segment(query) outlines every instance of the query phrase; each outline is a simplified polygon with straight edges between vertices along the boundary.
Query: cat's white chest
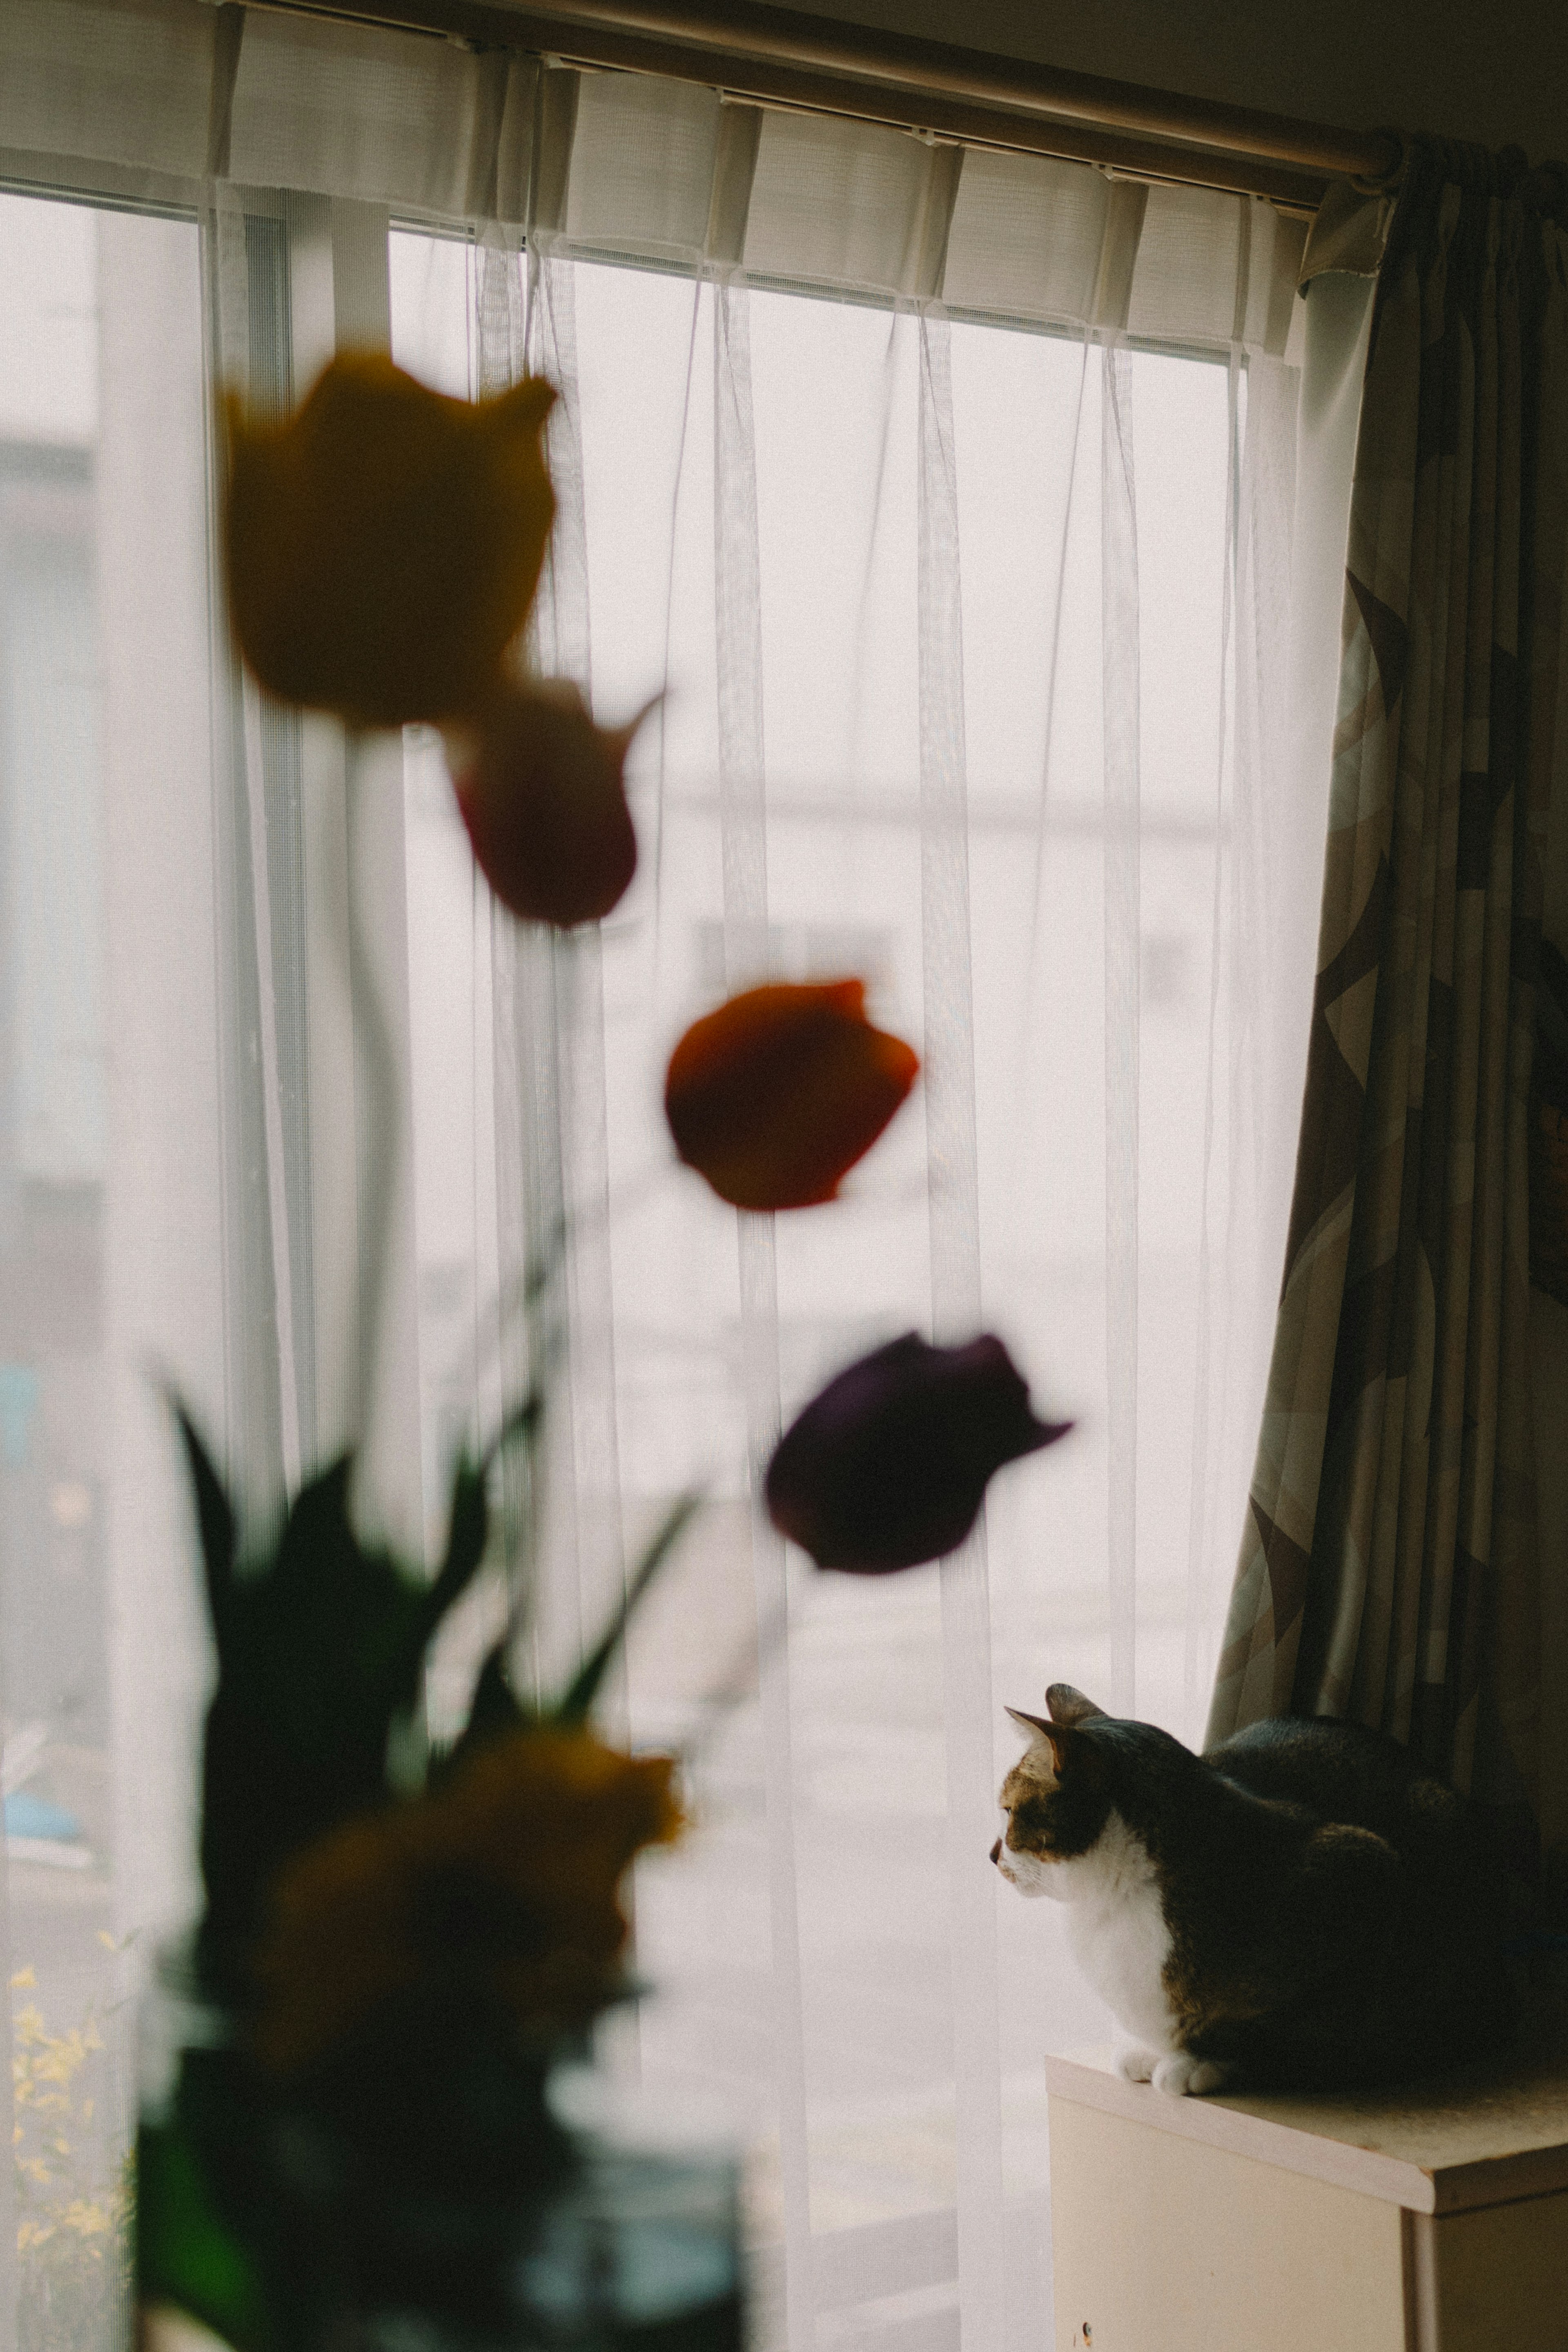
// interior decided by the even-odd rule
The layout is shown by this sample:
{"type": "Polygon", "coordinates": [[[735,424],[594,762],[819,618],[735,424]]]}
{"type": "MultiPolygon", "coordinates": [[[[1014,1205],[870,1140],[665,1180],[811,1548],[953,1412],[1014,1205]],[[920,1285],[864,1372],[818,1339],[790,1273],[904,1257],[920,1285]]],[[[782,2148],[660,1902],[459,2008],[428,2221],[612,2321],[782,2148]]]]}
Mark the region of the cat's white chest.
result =
{"type": "Polygon", "coordinates": [[[1124,2029],[1157,2051],[1175,2052],[1180,2046],[1178,2022],[1164,1986],[1163,1971],[1172,1947],[1154,1869],[1143,1844],[1113,1811],[1093,1850],[1056,1867],[1067,1876],[1068,1932],[1074,1957],[1088,1980],[1107,2002],[1124,2029]]]}

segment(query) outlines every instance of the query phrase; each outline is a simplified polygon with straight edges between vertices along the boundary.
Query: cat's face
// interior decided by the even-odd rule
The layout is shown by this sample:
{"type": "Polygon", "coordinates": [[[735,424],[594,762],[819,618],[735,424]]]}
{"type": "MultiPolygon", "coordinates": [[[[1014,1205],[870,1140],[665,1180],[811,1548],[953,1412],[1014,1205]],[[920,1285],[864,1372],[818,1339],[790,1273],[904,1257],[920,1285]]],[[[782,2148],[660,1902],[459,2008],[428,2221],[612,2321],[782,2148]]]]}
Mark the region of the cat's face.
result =
{"type": "Polygon", "coordinates": [[[1003,1781],[998,1801],[1008,1819],[990,1857],[1011,1885],[1025,1895],[1072,1899],[1072,1864],[1096,1847],[1111,1809],[1102,1762],[1092,1741],[1080,1736],[1079,1727],[1103,1712],[1068,1685],[1055,1685],[1047,1691],[1048,1721],[1008,1707],[1007,1712],[1029,1740],[1026,1751],[1003,1781]]]}

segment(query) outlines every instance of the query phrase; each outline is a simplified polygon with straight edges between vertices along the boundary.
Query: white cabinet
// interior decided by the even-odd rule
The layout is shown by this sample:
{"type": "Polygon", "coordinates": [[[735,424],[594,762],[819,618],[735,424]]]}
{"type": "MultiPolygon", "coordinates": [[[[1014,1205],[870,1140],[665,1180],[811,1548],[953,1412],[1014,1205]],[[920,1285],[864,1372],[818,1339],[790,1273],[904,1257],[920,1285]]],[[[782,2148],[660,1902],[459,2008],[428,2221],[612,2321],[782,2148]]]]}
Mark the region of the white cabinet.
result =
{"type": "Polygon", "coordinates": [[[1568,2352],[1568,2056],[1553,2055],[1361,2101],[1249,2096],[1180,2100],[1121,2080],[1106,2060],[1048,2059],[1056,2352],[1477,2352],[1517,2345],[1522,2352],[1568,2352]]]}

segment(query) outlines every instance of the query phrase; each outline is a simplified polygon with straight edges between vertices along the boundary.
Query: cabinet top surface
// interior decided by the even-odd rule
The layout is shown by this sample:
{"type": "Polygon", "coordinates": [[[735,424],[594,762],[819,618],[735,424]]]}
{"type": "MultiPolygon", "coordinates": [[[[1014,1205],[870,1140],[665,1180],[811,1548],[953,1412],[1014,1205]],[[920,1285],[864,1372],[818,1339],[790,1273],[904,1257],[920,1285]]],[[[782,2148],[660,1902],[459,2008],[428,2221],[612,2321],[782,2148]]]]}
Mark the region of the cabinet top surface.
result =
{"type": "Polygon", "coordinates": [[[1215,2145],[1419,2210],[1442,2212],[1568,2189],[1568,2031],[1560,2028],[1522,2046],[1507,2065],[1471,2066],[1436,2080],[1354,2098],[1246,2095],[1180,2099],[1121,2079],[1108,2049],[1046,2060],[1050,2095],[1104,2109],[1144,2126],[1215,2145]]]}

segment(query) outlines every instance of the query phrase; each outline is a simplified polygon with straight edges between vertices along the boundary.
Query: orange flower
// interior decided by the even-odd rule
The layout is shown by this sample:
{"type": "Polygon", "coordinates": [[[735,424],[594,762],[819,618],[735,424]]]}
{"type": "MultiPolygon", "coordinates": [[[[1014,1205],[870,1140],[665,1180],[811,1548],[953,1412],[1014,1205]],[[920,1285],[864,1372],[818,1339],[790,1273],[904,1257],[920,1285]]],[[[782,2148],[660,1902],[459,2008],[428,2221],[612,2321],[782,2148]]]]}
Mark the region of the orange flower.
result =
{"type": "Polygon", "coordinates": [[[826,985],[766,985],[736,996],[687,1030],[669,1060],[666,1094],[667,1118],[680,1157],[701,1172],[722,1199],[742,1209],[773,1210],[816,1204],[835,1198],[842,1178],[880,1134],[908,1094],[919,1071],[919,1058],[902,1040],[871,1027],[864,1013],[864,982],[849,980],[826,985]]]}
{"type": "Polygon", "coordinates": [[[426,388],[380,354],[353,353],[332,360],[300,408],[279,425],[259,421],[228,402],[230,471],[226,523],[229,604],[238,646],[261,683],[286,702],[333,711],[354,724],[390,726],[442,719],[476,706],[490,688],[505,649],[521,628],[536,588],[554,507],[540,437],[554,393],[536,379],[479,404],[447,398],[426,388]]]}
{"type": "Polygon", "coordinates": [[[637,865],[637,840],[623,785],[624,759],[642,716],[617,730],[595,727],[574,687],[555,680],[542,686],[508,683],[497,690],[469,727],[448,732],[447,751],[458,804],[479,864],[497,898],[515,914],[565,928],[604,917],[616,905],[631,881],[637,865]]]}
{"type": "Polygon", "coordinates": [[[260,2057],[278,2072],[295,2072],[324,2055],[389,1998],[454,1969],[482,1975],[530,2040],[540,2041],[587,2023],[616,1993],[627,1927],[616,1891],[626,1867],[642,1846],[671,1841],[682,1827],[668,1759],[634,1759],[609,1749],[586,1730],[524,1728],[485,1748],[436,1794],[357,1819],[321,1841],[284,1868],[274,1889],[273,1921],[258,1963],[265,2000],[256,2036],[260,2057]]]}

